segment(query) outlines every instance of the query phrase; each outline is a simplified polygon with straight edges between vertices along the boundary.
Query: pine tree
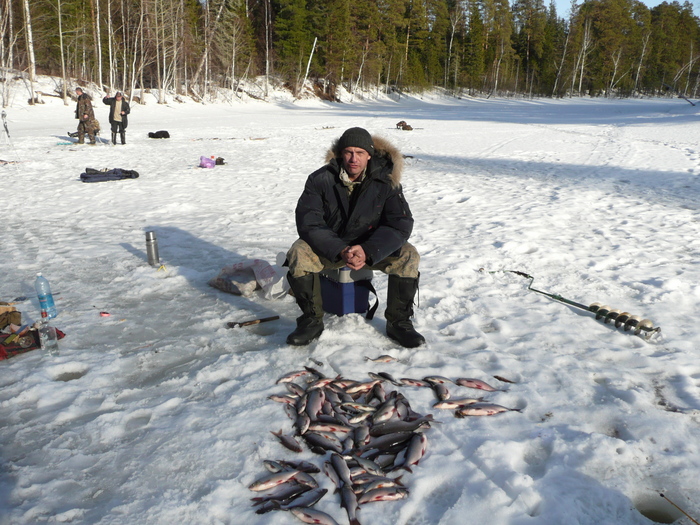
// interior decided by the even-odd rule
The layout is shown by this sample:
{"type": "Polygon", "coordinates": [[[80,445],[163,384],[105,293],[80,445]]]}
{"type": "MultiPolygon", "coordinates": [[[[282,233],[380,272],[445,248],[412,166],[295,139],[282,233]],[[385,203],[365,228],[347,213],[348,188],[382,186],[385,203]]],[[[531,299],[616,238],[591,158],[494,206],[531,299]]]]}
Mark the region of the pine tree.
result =
{"type": "Polygon", "coordinates": [[[465,63],[464,67],[465,77],[465,84],[472,93],[476,90],[482,89],[484,85],[485,61],[485,52],[487,47],[486,30],[481,11],[481,3],[477,0],[470,1],[468,29],[465,42],[465,63]]]}

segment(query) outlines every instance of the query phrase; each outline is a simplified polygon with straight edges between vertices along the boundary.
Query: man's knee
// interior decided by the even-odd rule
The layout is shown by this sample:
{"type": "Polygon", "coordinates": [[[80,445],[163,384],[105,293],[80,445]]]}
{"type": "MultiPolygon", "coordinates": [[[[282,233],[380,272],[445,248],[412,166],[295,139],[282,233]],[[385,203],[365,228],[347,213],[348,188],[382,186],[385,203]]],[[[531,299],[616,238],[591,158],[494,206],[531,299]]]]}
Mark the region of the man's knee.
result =
{"type": "Polygon", "coordinates": [[[287,261],[290,275],[296,278],[301,277],[309,273],[317,273],[323,270],[324,266],[319,257],[304,240],[298,239],[290,248],[287,253],[287,261]]]}
{"type": "Polygon", "coordinates": [[[420,255],[415,247],[409,243],[405,243],[401,248],[397,256],[390,256],[373,267],[387,274],[408,278],[418,278],[419,272],[420,255]]]}

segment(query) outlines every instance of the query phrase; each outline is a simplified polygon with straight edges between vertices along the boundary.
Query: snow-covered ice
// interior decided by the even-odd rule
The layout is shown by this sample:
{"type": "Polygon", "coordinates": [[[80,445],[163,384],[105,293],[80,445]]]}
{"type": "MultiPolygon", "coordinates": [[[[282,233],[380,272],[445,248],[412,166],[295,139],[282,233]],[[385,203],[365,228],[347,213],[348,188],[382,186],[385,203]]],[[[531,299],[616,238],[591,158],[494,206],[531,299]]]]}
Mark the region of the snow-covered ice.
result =
{"type": "MultiPolygon", "coordinates": [[[[32,281],[39,270],[50,280],[59,312],[54,324],[67,333],[56,358],[37,350],[0,362],[0,523],[297,524],[290,512],[253,513],[248,485],[263,474],[262,460],[293,457],[270,432],[292,428],[283,408],[266,397],[282,391],[276,379],[307,364],[330,374],[363,380],[370,371],[385,371],[396,377],[476,377],[506,390],[486,395],[490,401],[523,410],[490,417],[453,418],[451,411],[433,411],[434,395],[428,389],[402,388],[415,410],[436,415],[426,456],[405,480],[410,493],[408,500],[364,505],[358,514],[363,524],[617,525],[689,522],[660,493],[700,520],[700,337],[697,326],[700,297],[700,108],[679,99],[614,100],[600,99],[540,100],[413,97],[332,104],[315,101],[241,102],[202,105],[187,101],[132,106],[126,146],[68,144],[67,130],[75,129],[74,106],[46,96],[46,104],[28,107],[18,97],[6,111],[11,140],[0,142],[0,167],[4,209],[0,241],[0,300],[29,297],[17,305],[27,321],[39,317],[32,281]],[[385,276],[374,274],[381,312],[369,323],[359,314],[326,318],[326,332],[306,349],[284,344],[299,312],[291,296],[280,300],[228,295],[206,284],[224,266],[252,258],[273,262],[296,238],[293,211],[307,175],[321,166],[329,143],[350,126],[361,126],[394,142],[407,157],[403,189],[416,219],[412,241],[421,253],[421,286],[415,323],[428,345],[416,350],[401,349],[384,336],[385,276]],[[652,320],[662,334],[649,342],[596,320],[592,314],[528,290],[528,279],[501,270],[516,270],[535,276],[532,287],[584,304],[599,302],[652,320]],[[87,184],[78,179],[85,167],[135,169],[139,179],[87,184]],[[156,231],[163,269],[146,264],[145,231],[156,231]],[[276,315],[280,321],[227,330],[224,323],[276,315]],[[210,170],[197,168],[200,155],[222,156],[227,164],[210,170]],[[388,353],[399,361],[378,365],[364,359],[388,353]],[[171,139],[152,140],[147,132],[168,129],[171,139]],[[406,120],[414,131],[395,130],[398,120],[406,120]],[[494,374],[516,382],[501,384],[494,374]]],[[[332,491],[316,505],[344,524],[348,519],[332,491]]],[[[96,99],[96,116],[107,129],[107,107],[96,99]]],[[[306,450],[297,456],[320,464],[320,457],[306,450]]],[[[476,393],[453,385],[455,396],[476,393]]]]}

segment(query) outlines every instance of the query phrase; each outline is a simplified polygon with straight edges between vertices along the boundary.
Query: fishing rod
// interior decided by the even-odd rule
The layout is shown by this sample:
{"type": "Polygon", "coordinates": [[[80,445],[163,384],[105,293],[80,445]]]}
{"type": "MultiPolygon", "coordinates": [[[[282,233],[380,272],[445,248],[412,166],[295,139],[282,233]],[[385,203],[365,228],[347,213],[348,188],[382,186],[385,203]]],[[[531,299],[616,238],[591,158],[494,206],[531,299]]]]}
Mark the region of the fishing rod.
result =
{"type": "Polygon", "coordinates": [[[6,137],[7,142],[10,146],[14,152],[17,159],[18,160],[14,162],[16,170],[19,172],[19,167],[17,166],[17,162],[21,162],[21,159],[17,151],[11,138],[7,122],[7,115],[6,111],[2,110],[1,115],[2,120],[3,124],[3,136],[6,137]]]}
{"type": "Polygon", "coordinates": [[[686,512],[662,493],[659,493],[659,496],[667,501],[677,509],[695,524],[700,525],[700,523],[694,519],[686,512]]]}
{"type": "Polygon", "coordinates": [[[616,328],[621,328],[627,332],[632,330],[634,335],[641,335],[645,340],[649,340],[661,331],[661,327],[655,327],[652,321],[630,313],[595,302],[588,306],[571,300],[558,295],[533,288],[534,277],[524,272],[513,270],[501,270],[499,271],[491,271],[487,273],[495,273],[502,272],[513,273],[522,277],[529,279],[528,290],[544,295],[554,300],[595,314],[595,320],[602,320],[605,324],[609,324],[613,322],[616,328]]]}

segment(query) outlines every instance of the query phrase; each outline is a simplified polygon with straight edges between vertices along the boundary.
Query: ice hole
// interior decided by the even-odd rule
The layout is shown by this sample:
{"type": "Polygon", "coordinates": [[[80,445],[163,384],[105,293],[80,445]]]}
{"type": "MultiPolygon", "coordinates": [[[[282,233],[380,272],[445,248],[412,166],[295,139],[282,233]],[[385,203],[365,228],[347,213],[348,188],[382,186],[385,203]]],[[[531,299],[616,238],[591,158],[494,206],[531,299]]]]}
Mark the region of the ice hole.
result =
{"type": "Polygon", "coordinates": [[[79,379],[87,373],[87,369],[83,371],[71,371],[62,373],[56,376],[54,380],[59,381],[68,382],[74,380],[79,379]]]}
{"type": "Polygon", "coordinates": [[[656,523],[667,524],[672,524],[684,516],[679,510],[669,503],[670,502],[656,493],[638,497],[635,501],[635,508],[646,518],[656,523]]]}

